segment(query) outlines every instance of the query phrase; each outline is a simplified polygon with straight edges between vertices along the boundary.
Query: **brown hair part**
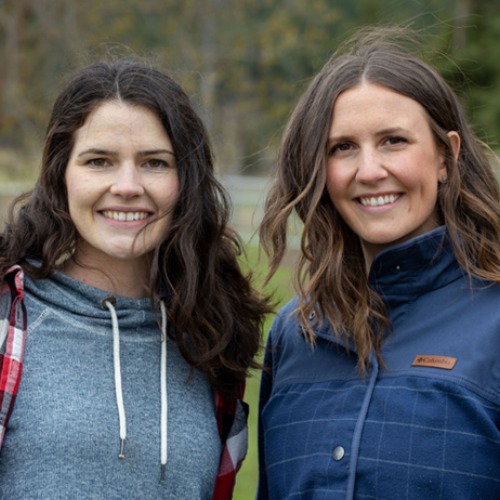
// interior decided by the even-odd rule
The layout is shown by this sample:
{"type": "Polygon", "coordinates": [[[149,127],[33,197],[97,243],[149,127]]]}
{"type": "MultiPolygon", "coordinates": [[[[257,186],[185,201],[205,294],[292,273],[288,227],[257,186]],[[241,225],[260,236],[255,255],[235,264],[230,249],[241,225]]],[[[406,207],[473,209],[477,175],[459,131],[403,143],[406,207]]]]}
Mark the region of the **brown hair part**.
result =
{"type": "Polygon", "coordinates": [[[295,212],[302,222],[301,255],[296,275],[299,298],[297,316],[310,341],[314,343],[314,334],[310,319],[312,311],[321,322],[329,321],[338,336],[354,342],[358,353],[360,371],[365,372],[370,354],[374,349],[380,361],[380,345],[386,328],[390,326],[383,301],[368,285],[368,278],[359,239],[345,223],[331,202],[325,187],[328,132],[336,99],[344,91],[365,82],[381,85],[416,101],[426,110],[436,142],[444,150],[448,176],[447,184],[440,185],[438,193],[438,211],[441,223],[446,225],[459,263],[468,274],[500,284],[500,194],[487,149],[475,135],[468,124],[463,110],[455,94],[438,72],[407,48],[413,44],[412,32],[397,28],[373,28],[362,31],[332,56],[306,89],[291,116],[281,143],[275,181],[266,200],[265,213],[260,230],[261,242],[270,259],[270,277],[275,272],[285,253],[289,219],[295,212]],[[448,135],[450,131],[457,131],[461,140],[460,155],[455,159],[448,135]]]}
{"type": "Polygon", "coordinates": [[[152,300],[165,299],[168,304],[170,331],[187,361],[206,375],[213,387],[228,394],[236,394],[249,369],[257,366],[254,357],[260,347],[262,324],[269,307],[267,299],[259,296],[251,286],[251,277],[244,274],[240,268],[238,258],[242,252],[241,242],[236,233],[228,227],[230,204],[226,193],[214,174],[212,154],[206,130],[185,92],[169,75],[144,63],[130,60],[95,63],[74,75],[56,99],[46,133],[40,174],[33,191],[14,200],[9,210],[8,223],[0,239],[0,273],[4,273],[12,264],[20,263],[27,275],[35,279],[48,277],[62,259],[73,254],[78,235],[69,214],[65,176],[65,172],[74,143],[74,135],[95,108],[105,102],[116,100],[150,109],[160,120],[173,146],[180,187],[180,197],[174,209],[173,220],[160,245],[155,249],[148,284],[152,300]]]}

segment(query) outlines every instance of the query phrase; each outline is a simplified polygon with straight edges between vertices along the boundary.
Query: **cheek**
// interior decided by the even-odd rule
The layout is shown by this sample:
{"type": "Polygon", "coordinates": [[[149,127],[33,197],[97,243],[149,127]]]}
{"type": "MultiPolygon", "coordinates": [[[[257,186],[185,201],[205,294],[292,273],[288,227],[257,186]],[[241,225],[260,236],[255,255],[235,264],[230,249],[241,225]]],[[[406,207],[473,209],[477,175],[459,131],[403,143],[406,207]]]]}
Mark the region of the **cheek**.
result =
{"type": "Polygon", "coordinates": [[[72,178],[74,179],[67,179],[66,182],[67,202],[69,215],[75,225],[79,225],[84,220],[90,216],[92,212],[94,204],[97,198],[95,194],[95,183],[94,188],[87,182],[72,178]]]}
{"type": "Polygon", "coordinates": [[[161,211],[172,211],[179,199],[180,195],[180,184],[177,175],[170,177],[165,183],[158,183],[152,187],[157,204],[161,211]]]}
{"type": "Polygon", "coordinates": [[[347,194],[348,182],[346,178],[341,173],[338,169],[334,169],[330,167],[327,171],[326,182],[326,186],[330,199],[335,206],[337,206],[347,194]]]}
{"type": "Polygon", "coordinates": [[[399,180],[401,184],[405,186],[410,191],[419,194],[425,201],[430,202],[437,201],[437,197],[439,180],[439,168],[435,161],[431,158],[422,158],[421,163],[405,170],[403,170],[399,180]],[[422,168],[421,165],[428,165],[428,168],[422,168]]]}
{"type": "Polygon", "coordinates": [[[85,191],[84,186],[73,183],[66,183],[67,191],[68,205],[71,212],[72,208],[76,209],[88,196],[85,195],[85,191]]]}
{"type": "Polygon", "coordinates": [[[437,205],[438,201],[438,190],[437,181],[435,182],[430,182],[428,183],[424,192],[422,196],[424,200],[430,209],[434,210],[437,205]]]}
{"type": "Polygon", "coordinates": [[[66,179],[66,184],[67,202],[70,213],[70,215],[72,215],[73,209],[75,203],[75,199],[77,198],[75,191],[76,189],[76,185],[70,180],[66,179]]]}

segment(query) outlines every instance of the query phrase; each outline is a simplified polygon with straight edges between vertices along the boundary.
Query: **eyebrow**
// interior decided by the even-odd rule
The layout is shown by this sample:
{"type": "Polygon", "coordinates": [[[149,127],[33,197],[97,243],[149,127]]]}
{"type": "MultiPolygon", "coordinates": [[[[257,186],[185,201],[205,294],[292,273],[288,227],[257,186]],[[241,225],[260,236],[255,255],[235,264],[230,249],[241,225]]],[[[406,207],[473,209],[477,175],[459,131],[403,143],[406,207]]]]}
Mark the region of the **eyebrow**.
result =
{"type": "Polygon", "coordinates": [[[154,150],[150,150],[140,151],[139,153],[140,155],[145,156],[161,154],[169,154],[173,156],[175,156],[173,151],[172,151],[165,149],[152,149],[154,150]]]}
{"type": "MultiPolygon", "coordinates": [[[[379,130],[376,133],[377,136],[381,136],[401,133],[410,134],[413,132],[403,127],[398,126],[394,127],[391,127],[379,130]]],[[[341,135],[329,137],[327,141],[327,147],[335,143],[339,142],[352,140],[353,134],[341,134],[341,135]]]]}
{"type": "MultiPolygon", "coordinates": [[[[80,157],[91,154],[94,155],[115,156],[117,153],[113,151],[109,150],[94,148],[90,148],[83,151],[78,154],[77,157],[80,157]]],[[[166,149],[154,149],[152,150],[148,150],[140,151],[139,154],[141,156],[146,156],[162,154],[168,154],[174,156],[174,152],[166,149]]]]}
{"type": "Polygon", "coordinates": [[[391,127],[384,129],[381,130],[377,132],[377,135],[387,135],[400,133],[404,133],[407,134],[412,132],[406,128],[399,126],[395,126],[397,127],[391,127]]]}

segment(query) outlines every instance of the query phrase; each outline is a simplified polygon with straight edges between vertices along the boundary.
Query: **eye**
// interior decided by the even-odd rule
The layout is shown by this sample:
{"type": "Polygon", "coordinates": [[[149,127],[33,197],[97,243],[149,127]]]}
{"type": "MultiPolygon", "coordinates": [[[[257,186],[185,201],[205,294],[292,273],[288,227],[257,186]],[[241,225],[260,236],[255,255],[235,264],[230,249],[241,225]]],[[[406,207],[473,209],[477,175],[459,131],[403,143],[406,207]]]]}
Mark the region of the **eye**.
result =
{"type": "Polygon", "coordinates": [[[341,142],[343,143],[338,143],[333,145],[329,150],[328,152],[329,156],[331,156],[340,153],[344,153],[349,151],[353,148],[352,144],[345,142],[341,142]]]}
{"type": "Polygon", "coordinates": [[[408,142],[407,139],[401,136],[388,136],[385,140],[385,144],[390,145],[394,145],[403,144],[408,142]]]}
{"type": "Polygon", "coordinates": [[[105,158],[92,158],[87,161],[87,164],[92,167],[98,168],[102,168],[110,165],[110,162],[105,158]]]}
{"type": "Polygon", "coordinates": [[[170,167],[169,163],[167,161],[160,159],[156,158],[152,158],[145,161],[144,164],[145,167],[155,170],[165,169],[170,167]]]}

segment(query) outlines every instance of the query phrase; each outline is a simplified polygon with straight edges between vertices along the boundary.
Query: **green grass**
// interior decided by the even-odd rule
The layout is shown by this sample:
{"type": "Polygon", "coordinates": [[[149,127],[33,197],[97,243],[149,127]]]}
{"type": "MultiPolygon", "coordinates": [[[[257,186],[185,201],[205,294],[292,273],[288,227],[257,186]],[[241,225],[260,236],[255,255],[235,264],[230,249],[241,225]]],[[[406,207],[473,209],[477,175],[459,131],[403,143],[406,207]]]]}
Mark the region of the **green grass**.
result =
{"type": "MultiPolygon", "coordinates": [[[[237,476],[234,500],[254,500],[256,491],[258,479],[257,421],[258,417],[258,399],[260,380],[260,372],[256,370],[248,380],[246,386],[245,401],[250,405],[249,426],[249,444],[247,456],[237,476]]],[[[272,294],[280,306],[287,302],[294,294],[291,284],[291,279],[293,272],[291,265],[284,264],[280,267],[270,283],[265,289],[265,293],[272,294]]],[[[251,270],[255,279],[255,287],[262,289],[262,285],[267,269],[266,258],[259,259],[257,247],[248,247],[247,252],[248,261],[243,260],[243,265],[251,270]]],[[[269,314],[264,327],[264,334],[266,335],[274,316],[269,314]]]]}

